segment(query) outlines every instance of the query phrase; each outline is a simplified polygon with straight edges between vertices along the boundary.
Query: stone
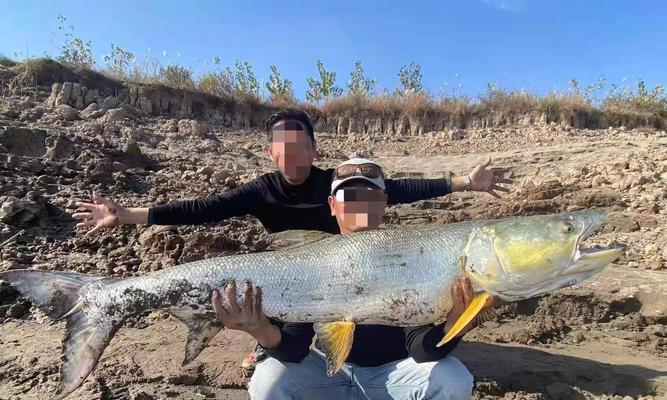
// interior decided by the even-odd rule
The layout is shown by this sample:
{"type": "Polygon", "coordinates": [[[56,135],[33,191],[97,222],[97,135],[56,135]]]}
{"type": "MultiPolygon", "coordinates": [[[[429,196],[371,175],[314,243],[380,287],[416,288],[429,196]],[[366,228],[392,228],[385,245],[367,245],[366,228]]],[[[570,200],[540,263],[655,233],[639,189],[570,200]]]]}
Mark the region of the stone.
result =
{"type": "Polygon", "coordinates": [[[70,158],[74,156],[75,150],[74,144],[72,141],[62,134],[55,134],[47,138],[47,150],[45,156],[47,160],[54,161],[58,161],[65,160],[70,158]]]}
{"type": "Polygon", "coordinates": [[[223,183],[227,179],[234,176],[234,172],[230,170],[226,169],[219,169],[221,170],[216,170],[212,173],[210,178],[212,183],[223,183]]]}
{"type": "Polygon", "coordinates": [[[56,100],[62,88],[62,84],[58,82],[54,82],[51,86],[51,93],[49,97],[48,97],[46,101],[46,105],[51,108],[55,107],[56,105],[56,100]]]}
{"type": "Polygon", "coordinates": [[[108,110],[104,115],[97,120],[102,123],[107,124],[119,122],[123,121],[127,116],[127,114],[124,108],[114,108],[108,110]]]}
{"type": "Polygon", "coordinates": [[[56,107],[54,112],[57,120],[66,121],[72,121],[80,119],[79,112],[74,108],[66,104],[61,104],[56,107]]]}
{"type": "Polygon", "coordinates": [[[41,129],[34,129],[19,127],[7,126],[9,127],[0,127],[0,143],[6,148],[8,153],[26,157],[41,157],[47,152],[46,144],[47,132],[41,129]]]}
{"type": "Polygon", "coordinates": [[[203,176],[207,178],[211,176],[214,171],[214,169],[210,166],[205,166],[200,168],[196,171],[197,175],[203,176]]]}
{"type": "Polygon", "coordinates": [[[132,139],[129,139],[126,143],[123,149],[123,152],[128,155],[139,157],[143,156],[143,154],[136,140],[132,139]]]}
{"type": "Polygon", "coordinates": [[[130,394],[130,400],[154,400],[155,398],[154,396],[142,390],[130,394]]]}
{"type": "Polygon", "coordinates": [[[64,83],[63,83],[62,87],[59,93],[56,98],[55,103],[54,103],[56,107],[60,105],[67,105],[69,104],[72,91],[73,87],[73,83],[71,82],[66,82],[64,83]]]}
{"type": "Polygon", "coordinates": [[[82,96],[82,88],[80,84],[78,83],[74,83],[72,87],[72,90],[69,104],[73,106],[75,108],[79,110],[83,109],[84,107],[83,102],[84,104],[84,100],[82,96]]]}
{"type": "Polygon", "coordinates": [[[636,219],[626,215],[619,213],[609,213],[605,222],[602,229],[602,233],[617,232],[632,232],[640,230],[640,224],[636,219]]]}
{"type": "Polygon", "coordinates": [[[160,128],[161,133],[162,132],[169,133],[173,133],[178,132],[178,121],[175,119],[171,119],[166,121],[165,122],[160,128]]]}
{"type": "Polygon", "coordinates": [[[87,123],[79,128],[79,133],[84,134],[82,135],[96,137],[102,135],[104,131],[104,126],[101,124],[97,122],[90,122],[92,123],[87,123]]]}
{"type": "Polygon", "coordinates": [[[193,136],[200,136],[206,133],[207,129],[205,125],[195,120],[186,119],[178,120],[178,133],[182,135],[193,136]]]}
{"type": "Polygon", "coordinates": [[[644,254],[648,255],[652,255],[657,253],[658,248],[656,244],[650,243],[644,247],[644,254]]]}
{"type": "Polygon", "coordinates": [[[649,269],[654,270],[660,270],[664,268],[665,260],[659,255],[655,255],[647,259],[647,264],[649,269]]]}
{"type": "Polygon", "coordinates": [[[48,110],[48,109],[43,106],[36,106],[36,107],[28,109],[22,111],[18,119],[23,122],[32,122],[36,121],[42,117],[48,110]]]}
{"type": "Polygon", "coordinates": [[[593,187],[598,187],[609,183],[608,179],[605,177],[601,175],[597,175],[592,179],[592,183],[593,187]]]}
{"type": "Polygon", "coordinates": [[[98,111],[98,107],[97,103],[90,103],[86,108],[82,110],[80,114],[82,118],[87,119],[95,118],[93,115],[98,111]]]}
{"type": "Polygon", "coordinates": [[[466,132],[462,129],[453,129],[448,132],[448,133],[447,137],[451,140],[461,140],[466,138],[466,132]]]}
{"type": "Polygon", "coordinates": [[[73,108],[80,110],[84,109],[85,105],[84,104],[84,98],[82,97],[78,97],[74,102],[73,106],[75,107],[73,108]]]}
{"type": "Polygon", "coordinates": [[[102,108],[111,109],[115,108],[119,105],[118,99],[112,96],[107,96],[102,102],[102,108]]]}
{"type": "Polygon", "coordinates": [[[99,91],[96,89],[91,89],[86,92],[84,99],[84,105],[87,106],[98,101],[99,97],[99,91]]]}
{"type": "Polygon", "coordinates": [[[36,201],[25,199],[21,199],[11,196],[6,196],[0,203],[0,221],[9,225],[17,226],[21,226],[34,223],[38,221],[40,217],[44,215],[45,209],[36,201]]]}

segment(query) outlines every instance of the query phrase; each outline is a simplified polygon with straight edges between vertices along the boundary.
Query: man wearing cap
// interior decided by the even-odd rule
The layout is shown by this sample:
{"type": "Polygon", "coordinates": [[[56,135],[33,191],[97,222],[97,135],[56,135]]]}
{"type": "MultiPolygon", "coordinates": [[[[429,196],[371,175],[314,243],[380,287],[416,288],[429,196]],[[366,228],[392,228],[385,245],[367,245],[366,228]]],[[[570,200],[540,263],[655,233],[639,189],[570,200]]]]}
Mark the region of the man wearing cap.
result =
{"type": "MultiPolygon", "coordinates": [[[[276,163],[277,171],[263,175],[232,190],[219,194],[192,200],[180,201],[149,207],[124,207],[93,192],[93,203],[77,202],[79,209],[72,217],[82,220],[76,228],[90,228],[89,235],[102,229],[127,224],[190,225],[219,222],[235,216],[254,215],[270,233],[296,229],[315,230],[336,234],[341,232],[336,220],[331,215],[327,199],[334,169],[324,170],[312,165],[316,154],[316,143],[312,124],[307,114],[301,110],[287,109],[272,115],[265,124],[269,141],[268,156],[276,163]]],[[[512,182],[504,177],[504,170],[487,170],[491,160],[487,159],[468,174],[450,179],[412,179],[384,180],[388,204],[408,203],[446,195],[454,191],[469,190],[487,192],[498,197],[497,191],[508,191],[499,184],[512,182]]],[[[254,354],[244,360],[244,367],[251,371],[254,363],[254,354]]]]}
{"type": "MultiPolygon", "coordinates": [[[[463,278],[453,286],[454,307],[443,324],[407,328],[376,325],[356,325],[352,347],[343,369],[332,377],[327,377],[325,357],[317,348],[310,350],[314,332],[312,324],[296,323],[279,324],[269,320],[263,314],[247,312],[252,308],[236,302],[235,285],[229,285],[224,294],[224,305],[220,293],[214,292],[214,306],[216,313],[226,327],[232,326],[252,334],[271,356],[258,364],[249,386],[251,399],[332,399],[357,398],[380,399],[470,399],[474,378],[459,361],[449,354],[459,341],[463,333],[453,341],[440,348],[435,346],[472,300],[472,290],[469,280],[463,278]]],[[[328,202],[331,214],[335,217],[341,233],[345,235],[378,228],[387,205],[386,185],[380,165],[365,159],[353,159],[340,164],[335,170],[328,202]]],[[[251,303],[255,293],[255,306],[261,310],[261,290],[246,283],[243,300],[251,303]]]]}

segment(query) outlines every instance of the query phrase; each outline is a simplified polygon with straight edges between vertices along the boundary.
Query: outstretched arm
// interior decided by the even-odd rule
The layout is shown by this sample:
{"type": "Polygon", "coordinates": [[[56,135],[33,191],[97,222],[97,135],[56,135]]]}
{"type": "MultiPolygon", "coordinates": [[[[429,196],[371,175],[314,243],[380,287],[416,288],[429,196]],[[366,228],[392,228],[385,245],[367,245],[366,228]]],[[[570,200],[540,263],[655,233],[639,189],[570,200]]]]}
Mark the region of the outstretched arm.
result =
{"type": "Polygon", "coordinates": [[[408,179],[386,180],[386,188],[389,204],[409,203],[421,200],[443,196],[453,192],[462,191],[473,191],[486,192],[494,196],[499,198],[497,191],[508,192],[509,188],[499,185],[514,183],[511,179],[505,177],[507,170],[503,169],[487,169],[491,163],[491,158],[489,157],[473,168],[469,174],[448,179],[408,179]]]}
{"type": "Polygon", "coordinates": [[[87,233],[91,234],[97,232],[101,229],[127,224],[184,225],[217,222],[231,217],[251,214],[262,206],[262,186],[257,181],[253,181],[221,194],[197,199],[174,202],[151,207],[126,208],[113,201],[93,192],[93,202],[75,202],[76,206],[82,209],[74,213],[73,217],[82,221],[77,224],[77,228],[93,227],[87,233]]]}
{"type": "Polygon", "coordinates": [[[75,205],[81,209],[73,214],[73,217],[82,221],[75,226],[78,228],[85,228],[92,227],[86,234],[92,234],[102,229],[113,227],[125,224],[146,224],[148,220],[149,207],[137,208],[126,208],[109,199],[103,197],[93,191],[92,196],[93,203],[83,202],[76,202],[75,205]]]}

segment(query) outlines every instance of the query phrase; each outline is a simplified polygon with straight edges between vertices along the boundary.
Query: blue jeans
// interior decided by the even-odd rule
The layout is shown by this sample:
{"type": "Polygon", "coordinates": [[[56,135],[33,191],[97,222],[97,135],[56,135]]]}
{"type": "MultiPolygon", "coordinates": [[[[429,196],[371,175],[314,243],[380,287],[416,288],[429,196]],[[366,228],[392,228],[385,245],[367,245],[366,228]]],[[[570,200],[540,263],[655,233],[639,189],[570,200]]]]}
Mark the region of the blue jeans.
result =
{"type": "Polygon", "coordinates": [[[375,367],[360,367],[346,363],[336,375],[328,378],[325,371],[325,361],[322,353],[312,349],[310,353],[301,363],[284,363],[270,357],[258,364],[249,385],[249,392],[253,400],[313,399],[334,400],[352,399],[356,400],[367,399],[440,399],[457,400],[470,399],[473,386],[473,377],[461,362],[450,356],[434,362],[417,363],[411,358],[396,361],[375,367]]]}

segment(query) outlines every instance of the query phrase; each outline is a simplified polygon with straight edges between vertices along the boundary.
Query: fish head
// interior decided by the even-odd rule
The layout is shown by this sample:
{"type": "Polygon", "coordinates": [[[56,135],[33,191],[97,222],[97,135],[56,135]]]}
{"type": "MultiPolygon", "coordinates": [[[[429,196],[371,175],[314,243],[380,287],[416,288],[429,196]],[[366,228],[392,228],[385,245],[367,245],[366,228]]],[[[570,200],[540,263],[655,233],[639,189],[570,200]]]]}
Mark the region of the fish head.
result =
{"type": "Polygon", "coordinates": [[[582,240],[589,236],[604,222],[605,216],[600,210],[579,212],[545,216],[537,216],[491,221],[473,232],[466,247],[464,261],[464,268],[467,276],[480,288],[503,299],[512,301],[536,296],[563,287],[574,285],[595,274],[619,257],[622,252],[622,248],[580,248],[582,240]]]}

